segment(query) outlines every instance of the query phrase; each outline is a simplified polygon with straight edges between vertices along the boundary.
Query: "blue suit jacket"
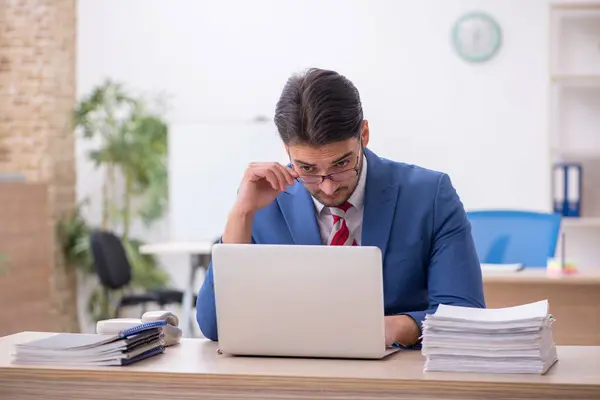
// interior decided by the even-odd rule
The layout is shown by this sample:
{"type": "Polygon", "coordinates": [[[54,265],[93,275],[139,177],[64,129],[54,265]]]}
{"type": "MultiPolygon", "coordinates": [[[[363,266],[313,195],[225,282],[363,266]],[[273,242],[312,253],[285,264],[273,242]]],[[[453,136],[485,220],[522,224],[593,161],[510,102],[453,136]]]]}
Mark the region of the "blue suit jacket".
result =
{"type": "MultiPolygon", "coordinates": [[[[420,326],[427,313],[433,313],[440,303],[473,307],[485,307],[481,270],[471,234],[470,226],[462,204],[448,176],[442,173],[384,159],[365,148],[368,163],[361,245],[379,247],[383,255],[384,302],[386,315],[403,314],[411,316],[420,326]]],[[[252,241],[257,244],[289,244],[322,245],[316,218],[314,203],[303,185],[297,183],[288,189],[288,194],[280,194],[274,202],[256,214],[252,231],[252,241]]],[[[199,293],[197,304],[197,320],[203,335],[212,340],[218,340],[213,283],[212,267],[210,265],[199,293]]]]}

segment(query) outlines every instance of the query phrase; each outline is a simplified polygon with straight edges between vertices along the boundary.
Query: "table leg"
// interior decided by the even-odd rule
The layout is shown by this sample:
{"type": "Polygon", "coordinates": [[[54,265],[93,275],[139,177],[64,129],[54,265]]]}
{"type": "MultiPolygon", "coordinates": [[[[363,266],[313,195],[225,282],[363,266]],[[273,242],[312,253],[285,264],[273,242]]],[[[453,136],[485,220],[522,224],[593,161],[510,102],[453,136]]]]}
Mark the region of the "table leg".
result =
{"type": "Polygon", "coordinates": [[[184,291],[184,294],[182,302],[182,317],[181,321],[182,337],[191,337],[193,332],[192,315],[192,311],[194,291],[194,287],[196,272],[197,267],[198,269],[197,258],[194,254],[190,257],[189,274],[188,281],[184,291]]]}
{"type": "Polygon", "coordinates": [[[180,325],[182,330],[182,337],[192,337],[195,324],[195,305],[193,302],[194,295],[196,291],[195,284],[196,273],[199,268],[207,269],[211,259],[210,254],[193,254],[190,258],[189,273],[188,282],[184,290],[184,294],[182,302],[182,317],[180,325]]]}

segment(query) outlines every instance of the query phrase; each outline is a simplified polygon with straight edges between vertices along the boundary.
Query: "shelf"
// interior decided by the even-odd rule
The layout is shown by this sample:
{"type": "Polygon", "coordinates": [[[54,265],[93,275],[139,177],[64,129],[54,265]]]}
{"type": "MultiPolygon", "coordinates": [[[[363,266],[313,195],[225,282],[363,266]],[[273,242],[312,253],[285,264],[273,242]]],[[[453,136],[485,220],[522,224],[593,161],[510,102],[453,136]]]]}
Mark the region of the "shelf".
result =
{"type": "Polygon", "coordinates": [[[557,154],[567,154],[573,156],[578,154],[585,155],[588,159],[600,154],[600,87],[576,86],[559,86],[552,91],[552,107],[550,111],[552,120],[550,128],[552,132],[552,148],[560,150],[557,154]]]}
{"type": "Polygon", "coordinates": [[[551,57],[552,61],[551,70],[554,76],[600,76],[600,3],[588,7],[566,8],[552,8],[552,39],[551,57]]]}
{"type": "Polygon", "coordinates": [[[562,221],[563,227],[568,228],[600,228],[600,217],[583,217],[577,218],[569,217],[565,217],[562,221]]]}
{"type": "Polygon", "coordinates": [[[600,74],[596,75],[588,75],[565,74],[561,75],[551,75],[551,82],[558,85],[565,87],[596,87],[600,88],[600,74]]]}
{"type": "MultiPolygon", "coordinates": [[[[548,81],[550,153],[552,163],[570,162],[580,164],[582,168],[581,205],[581,218],[563,217],[561,227],[565,235],[565,242],[558,245],[557,254],[561,254],[564,243],[567,258],[574,261],[581,266],[596,266],[600,255],[600,187],[600,107],[600,0],[590,1],[570,1],[550,2],[549,73],[548,81]]],[[[556,189],[555,177],[551,188],[556,189]]]]}
{"type": "Polygon", "coordinates": [[[586,1],[580,0],[559,0],[557,1],[551,1],[550,5],[552,10],[556,12],[564,13],[565,12],[569,13],[581,11],[592,11],[600,9],[600,0],[590,0],[586,1]]]}
{"type": "Polygon", "coordinates": [[[554,7],[553,11],[559,18],[564,19],[580,20],[600,17],[600,3],[588,7],[574,8],[558,8],[554,7]]]}
{"type": "Polygon", "coordinates": [[[552,148],[552,158],[554,162],[573,162],[598,163],[600,164],[600,151],[582,150],[572,150],[568,149],[552,148]]]}

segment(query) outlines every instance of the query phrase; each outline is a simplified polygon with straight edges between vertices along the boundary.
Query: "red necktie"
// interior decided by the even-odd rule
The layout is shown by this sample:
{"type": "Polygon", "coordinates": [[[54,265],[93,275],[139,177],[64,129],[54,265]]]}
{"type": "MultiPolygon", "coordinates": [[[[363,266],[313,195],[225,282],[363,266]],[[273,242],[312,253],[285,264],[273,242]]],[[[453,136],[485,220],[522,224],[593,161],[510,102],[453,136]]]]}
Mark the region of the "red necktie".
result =
{"type": "Polygon", "coordinates": [[[357,246],[356,240],[350,235],[350,231],[346,222],[346,212],[352,205],[348,202],[346,202],[338,207],[329,207],[333,216],[333,228],[329,238],[329,245],[336,246],[357,246]]]}

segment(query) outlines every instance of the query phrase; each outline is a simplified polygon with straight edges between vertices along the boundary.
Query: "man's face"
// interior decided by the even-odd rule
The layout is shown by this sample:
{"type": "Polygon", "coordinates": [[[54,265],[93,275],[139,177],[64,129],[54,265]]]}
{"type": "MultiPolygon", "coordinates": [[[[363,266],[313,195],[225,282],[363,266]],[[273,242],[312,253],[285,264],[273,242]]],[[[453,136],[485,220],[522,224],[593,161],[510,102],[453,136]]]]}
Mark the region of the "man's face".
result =
{"type": "Polygon", "coordinates": [[[368,126],[365,121],[364,127],[360,138],[354,138],[318,147],[313,147],[302,145],[291,145],[286,148],[290,156],[293,168],[297,171],[301,178],[305,176],[325,176],[347,171],[348,179],[334,181],[326,178],[320,183],[304,183],[307,190],[319,201],[326,206],[331,207],[339,206],[349,199],[357,187],[363,164],[362,159],[363,152],[362,147],[367,145],[369,137],[368,126]],[[358,169],[358,174],[351,170],[358,169]]]}

